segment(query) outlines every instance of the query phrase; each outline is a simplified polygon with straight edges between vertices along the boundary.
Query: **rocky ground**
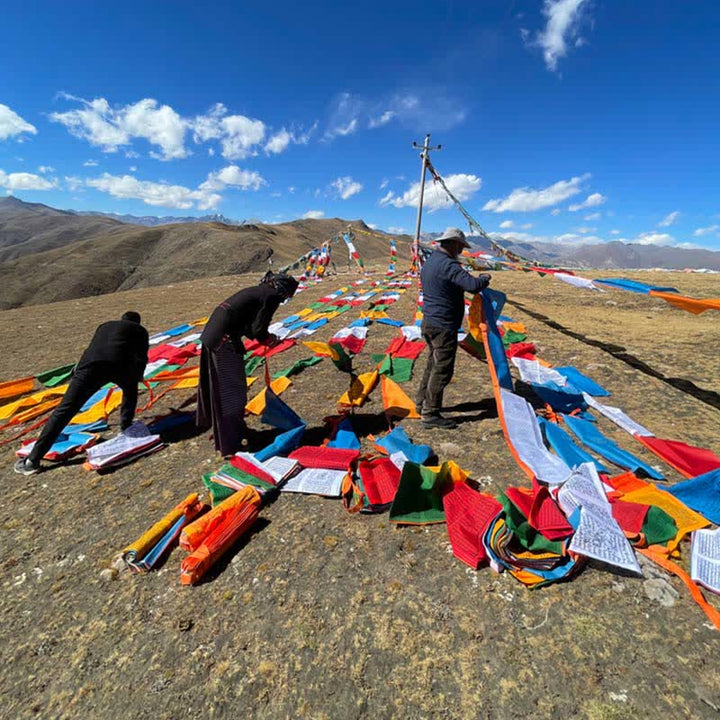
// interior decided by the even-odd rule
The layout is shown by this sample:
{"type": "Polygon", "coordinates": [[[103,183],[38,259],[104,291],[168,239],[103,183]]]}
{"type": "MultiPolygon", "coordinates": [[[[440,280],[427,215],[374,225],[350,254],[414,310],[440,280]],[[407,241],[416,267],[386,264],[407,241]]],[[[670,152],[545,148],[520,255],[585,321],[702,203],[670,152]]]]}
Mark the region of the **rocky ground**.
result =
{"type": "MultiPolygon", "coordinates": [[[[397,528],[384,516],[349,516],[337,500],[285,495],[263,510],[254,532],[200,585],[191,589],[178,583],[182,551],[175,549],[158,572],[106,581],[100,576],[118,550],[138,536],[187,493],[202,488],[200,476],[221,463],[207,434],[174,434],[163,451],[105,475],[85,471],[77,461],[26,479],[12,473],[14,444],[3,446],[0,509],[0,609],[3,618],[0,651],[0,716],[10,718],[170,718],[195,717],[310,718],[566,718],[717,717],[720,706],[720,677],[717,672],[717,634],[679,581],[646,565],[644,578],[630,577],[591,562],[572,581],[533,591],[486,568],[474,572],[452,556],[444,525],[397,528]]],[[[492,285],[508,294],[506,313],[525,324],[542,357],[556,364],[573,364],[612,391],[612,402],[659,435],[709,447],[718,452],[720,324],[716,313],[692,316],[657,299],[619,291],[593,294],[535,274],[495,273],[492,285]]],[[[131,308],[139,310],[151,332],[202,316],[250,278],[225,277],[1,312],[0,382],[74,361],[98,323],[131,308]]],[[[448,412],[462,423],[457,431],[425,431],[417,421],[403,422],[413,440],[431,444],[441,460],[454,459],[490,492],[526,482],[504,445],[486,366],[460,350],[456,376],[447,393],[448,412]]],[[[333,413],[347,380],[327,360],[296,377],[282,398],[307,421],[312,443],[323,438],[323,417],[333,413]]],[[[702,275],[631,273],[632,278],[676,286],[688,295],[718,297],[718,278],[702,275]]],[[[370,370],[372,353],[383,351],[395,330],[374,324],[355,368],[370,370]]],[[[363,433],[384,431],[382,404],[377,388],[357,418],[363,433]]],[[[352,278],[342,275],[300,295],[278,313],[286,315],[352,278]]],[[[601,429],[653,465],[660,461],[602,418],[601,429]]],[[[170,394],[143,419],[185,404],[193,392],[170,394]]],[[[411,321],[414,297],[410,291],[389,310],[393,318],[411,321]]],[[[310,353],[301,345],[270,361],[275,371],[310,353]]],[[[352,314],[336,319],[312,339],[328,339],[352,314]]],[[[424,358],[406,389],[412,397],[424,358]]],[[[663,466],[670,483],[681,478],[663,466]]],[[[684,542],[682,563],[687,566],[689,546],[684,542]]]]}

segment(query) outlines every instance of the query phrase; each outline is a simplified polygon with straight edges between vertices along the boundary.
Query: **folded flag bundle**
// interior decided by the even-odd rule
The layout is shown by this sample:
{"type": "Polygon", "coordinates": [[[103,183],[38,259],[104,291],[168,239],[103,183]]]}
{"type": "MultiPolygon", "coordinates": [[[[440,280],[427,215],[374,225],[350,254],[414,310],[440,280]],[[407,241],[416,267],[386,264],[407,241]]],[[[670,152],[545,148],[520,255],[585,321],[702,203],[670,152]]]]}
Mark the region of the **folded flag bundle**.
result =
{"type": "MultiPolygon", "coordinates": [[[[93,426],[68,425],[44,456],[44,459],[52,461],[61,461],[80,454],[97,443],[100,435],[80,428],[92,427],[93,426]]],[[[18,457],[25,458],[30,454],[35,444],[34,440],[24,444],[15,452],[18,457]]],[[[107,427],[106,423],[98,423],[99,427],[107,427]]]]}
{"type": "Polygon", "coordinates": [[[255,522],[258,516],[261,499],[255,488],[246,487],[232,495],[203,516],[186,527],[181,534],[180,546],[192,552],[183,561],[181,567],[181,583],[185,585],[196,584],[221,557],[255,522]]]}
{"type": "Polygon", "coordinates": [[[130,462],[140,457],[161,449],[164,445],[159,435],[152,434],[142,422],[136,421],[128,428],[110,440],[96,445],[88,449],[86,462],[83,467],[90,470],[103,470],[130,462]]]}
{"type": "Polygon", "coordinates": [[[188,496],[132,544],[126,547],[122,553],[122,558],[133,573],[148,571],[154,566],[166,550],[179,535],[183,527],[192,520],[206,508],[205,504],[200,501],[197,493],[193,493],[188,496]]]}

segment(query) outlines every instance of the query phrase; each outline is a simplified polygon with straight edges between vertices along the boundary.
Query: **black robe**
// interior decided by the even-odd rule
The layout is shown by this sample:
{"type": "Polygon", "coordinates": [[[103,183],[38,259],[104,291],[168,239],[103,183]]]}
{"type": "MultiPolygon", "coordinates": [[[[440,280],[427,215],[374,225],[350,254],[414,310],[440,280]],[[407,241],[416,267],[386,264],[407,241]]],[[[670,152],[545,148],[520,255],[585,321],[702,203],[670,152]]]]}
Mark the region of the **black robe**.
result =
{"type": "Polygon", "coordinates": [[[202,429],[212,426],[216,449],[223,455],[233,454],[240,449],[245,430],[244,414],[247,397],[243,337],[263,341],[268,338],[268,327],[276,310],[284,298],[270,285],[263,284],[242,290],[229,298],[214,310],[201,335],[202,346],[197,401],[196,425],[202,429]]]}

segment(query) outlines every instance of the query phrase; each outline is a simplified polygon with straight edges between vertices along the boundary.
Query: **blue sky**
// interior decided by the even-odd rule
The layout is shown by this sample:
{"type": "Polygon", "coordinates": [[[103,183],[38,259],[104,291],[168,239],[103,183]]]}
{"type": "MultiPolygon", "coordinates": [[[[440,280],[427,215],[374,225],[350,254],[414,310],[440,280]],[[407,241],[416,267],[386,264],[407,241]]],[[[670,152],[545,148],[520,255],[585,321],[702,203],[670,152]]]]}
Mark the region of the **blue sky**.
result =
{"type": "MultiPolygon", "coordinates": [[[[520,238],[577,243],[615,240],[720,249],[720,24],[715,3],[666,1],[625,3],[591,0],[500,0],[417,3],[257,2],[71,2],[6,3],[0,36],[0,192],[62,208],[160,215],[221,213],[233,218],[278,222],[303,216],[359,218],[391,232],[413,231],[420,161],[410,144],[428,132],[444,148],[433,156],[435,166],[485,229],[520,238]]],[[[431,232],[463,221],[430,181],[423,229],[431,232]]]]}

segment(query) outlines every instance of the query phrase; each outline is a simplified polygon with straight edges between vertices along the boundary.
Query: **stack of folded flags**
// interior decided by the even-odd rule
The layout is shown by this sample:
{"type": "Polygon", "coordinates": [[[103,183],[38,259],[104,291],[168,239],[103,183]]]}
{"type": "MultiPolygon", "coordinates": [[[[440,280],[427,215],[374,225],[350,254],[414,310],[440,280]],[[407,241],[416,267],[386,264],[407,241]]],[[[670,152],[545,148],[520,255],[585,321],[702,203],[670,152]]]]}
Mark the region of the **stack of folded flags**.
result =
{"type": "Polygon", "coordinates": [[[160,435],[152,434],[142,422],[137,421],[114,438],[89,448],[87,454],[87,460],[84,465],[85,469],[96,470],[104,470],[124,464],[161,449],[164,445],[160,435]]]}

